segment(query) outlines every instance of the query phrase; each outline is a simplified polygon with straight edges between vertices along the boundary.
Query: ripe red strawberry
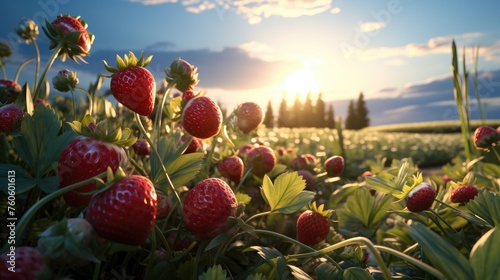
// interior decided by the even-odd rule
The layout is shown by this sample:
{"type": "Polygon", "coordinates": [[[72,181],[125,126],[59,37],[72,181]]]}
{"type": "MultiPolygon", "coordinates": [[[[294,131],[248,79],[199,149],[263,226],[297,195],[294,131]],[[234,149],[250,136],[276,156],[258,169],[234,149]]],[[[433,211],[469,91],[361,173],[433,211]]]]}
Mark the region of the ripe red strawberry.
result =
{"type": "Polygon", "coordinates": [[[412,212],[420,212],[429,209],[432,205],[436,196],[436,191],[433,186],[427,183],[423,182],[410,191],[405,199],[407,208],[412,212]]]}
{"type": "Polygon", "coordinates": [[[296,223],[297,237],[298,241],[304,244],[312,246],[324,240],[327,236],[330,230],[330,223],[328,217],[332,211],[323,211],[323,204],[317,209],[313,203],[313,210],[307,210],[301,214],[298,218],[296,223]]]}
{"type": "Polygon", "coordinates": [[[181,119],[182,124],[187,133],[198,138],[204,139],[212,137],[218,134],[221,128],[222,122],[222,113],[218,105],[213,100],[206,96],[199,96],[190,100],[183,109],[181,119]]]}
{"type": "Polygon", "coordinates": [[[306,170],[313,171],[317,160],[315,156],[311,154],[305,154],[301,155],[298,155],[290,160],[290,167],[295,170],[306,170]]]}
{"type": "Polygon", "coordinates": [[[1,107],[0,108],[0,133],[3,132],[12,132],[16,130],[19,126],[24,116],[24,113],[22,109],[18,106],[14,104],[8,104],[1,107]]]}
{"type": "Polygon", "coordinates": [[[80,21],[78,17],[77,18],[67,15],[61,15],[55,20],[51,24],[56,30],[60,30],[63,36],[65,36],[71,32],[81,32],[81,33],[78,39],[75,43],[87,54],[90,50],[92,42],[92,36],[87,32],[86,28],[85,23],[80,21]]]}
{"type": "Polygon", "coordinates": [[[138,140],[134,143],[132,147],[137,155],[143,155],[141,156],[149,155],[151,150],[150,146],[146,139],[140,138],[142,139],[136,139],[138,140]]]}
{"type": "MultiPolygon", "coordinates": [[[[184,152],[184,154],[194,153],[199,151],[199,150],[203,149],[203,140],[196,137],[191,137],[190,143],[189,145],[184,152]]],[[[182,135],[180,139],[180,144],[184,143],[188,138],[188,136],[184,135],[182,135]]]]}
{"type": "Polygon", "coordinates": [[[244,170],[244,166],[243,162],[241,158],[235,155],[231,156],[223,159],[218,165],[218,169],[220,174],[224,177],[229,179],[235,183],[235,184],[239,184],[243,176],[244,170]]]}
{"type": "Polygon", "coordinates": [[[313,175],[312,174],[312,173],[307,170],[305,170],[301,169],[303,170],[298,170],[298,175],[302,176],[302,177],[306,182],[306,187],[309,189],[313,189],[314,187],[315,180],[313,175]]]}
{"type": "MultiPolygon", "coordinates": [[[[58,173],[60,188],[82,181],[106,171],[109,165],[114,173],[120,165],[120,163],[126,159],[126,155],[123,149],[113,144],[105,142],[100,140],[79,136],[72,141],[63,151],[58,162],[58,173]]],[[[92,182],[73,191],[68,192],[63,195],[64,199],[68,205],[75,207],[86,206],[89,202],[92,196],[83,196],[77,193],[83,193],[90,192],[96,189],[96,183],[92,182]]]]}
{"type": "Polygon", "coordinates": [[[183,216],[185,224],[188,230],[195,235],[197,239],[210,239],[225,231],[228,217],[235,217],[236,213],[237,201],[232,189],[223,180],[216,178],[210,178],[201,181],[194,186],[187,194],[183,202],[183,216]]]}
{"type": "Polygon", "coordinates": [[[324,162],[325,169],[328,175],[332,177],[338,176],[343,172],[345,165],[343,157],[341,156],[336,155],[329,158],[324,162]]]}
{"type": "Polygon", "coordinates": [[[451,191],[451,195],[450,198],[453,203],[465,203],[472,199],[478,194],[478,190],[477,187],[471,184],[466,184],[468,185],[463,185],[456,188],[451,191]]]}
{"type": "Polygon", "coordinates": [[[255,145],[251,144],[247,143],[249,144],[244,144],[243,146],[239,148],[238,155],[239,157],[244,158],[250,150],[254,149],[255,147],[255,145]]]}
{"type": "Polygon", "coordinates": [[[15,101],[21,92],[22,91],[22,87],[16,82],[12,80],[2,79],[0,81],[0,103],[6,104],[7,103],[11,103],[15,101]]]}
{"type": "Polygon", "coordinates": [[[249,168],[252,168],[251,172],[255,175],[261,177],[272,170],[276,163],[276,158],[273,150],[266,146],[260,146],[250,150],[247,154],[246,161],[249,168]]]}
{"type": "Polygon", "coordinates": [[[129,52],[123,59],[117,56],[117,67],[110,67],[105,60],[103,61],[106,69],[112,73],[110,85],[110,90],[117,101],[137,114],[144,116],[148,116],[153,112],[156,95],[156,85],[154,77],[149,70],[145,68],[151,60],[152,56],[144,58],[142,53],[140,58],[138,60],[133,53],[129,52]]]}
{"type": "Polygon", "coordinates": [[[107,190],[93,196],[86,211],[86,218],[94,228],[97,234],[102,237],[111,241],[136,246],[143,244],[146,240],[152,228],[156,218],[157,210],[157,197],[155,189],[152,183],[148,178],[137,175],[131,175],[117,181],[107,190]]]}
{"type": "Polygon", "coordinates": [[[14,251],[7,251],[0,256],[0,279],[7,280],[44,279],[51,279],[50,272],[47,268],[46,263],[41,253],[36,248],[23,246],[21,247],[16,247],[14,251]]]}
{"type": "Polygon", "coordinates": [[[191,90],[186,90],[186,91],[182,93],[182,98],[184,103],[187,104],[187,102],[188,102],[195,97],[196,97],[193,91],[191,90]]]}
{"type": "Polygon", "coordinates": [[[263,120],[263,113],[261,107],[257,104],[253,102],[245,102],[239,106],[236,112],[236,122],[237,126],[242,132],[247,133],[257,128],[263,120]]]}
{"type": "Polygon", "coordinates": [[[170,213],[174,206],[172,200],[169,198],[163,195],[159,195],[158,193],[157,198],[157,219],[167,217],[169,213],[170,213]]]}
{"type": "Polygon", "coordinates": [[[476,129],[474,134],[473,139],[474,144],[477,149],[488,149],[490,146],[495,145],[500,141],[500,132],[496,129],[492,127],[486,126],[481,126],[476,129]]]}

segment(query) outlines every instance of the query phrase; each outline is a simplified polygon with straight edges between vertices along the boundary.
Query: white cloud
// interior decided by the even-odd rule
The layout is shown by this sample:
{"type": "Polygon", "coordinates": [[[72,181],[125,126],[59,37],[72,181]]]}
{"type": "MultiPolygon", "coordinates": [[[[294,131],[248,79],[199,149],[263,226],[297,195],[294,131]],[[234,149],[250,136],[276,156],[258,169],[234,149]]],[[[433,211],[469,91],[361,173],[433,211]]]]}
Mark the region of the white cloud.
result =
{"type": "Polygon", "coordinates": [[[396,59],[392,59],[385,62],[386,65],[394,66],[398,66],[405,65],[406,63],[406,61],[400,58],[394,58],[396,59]]]}
{"type": "MultiPolygon", "coordinates": [[[[272,16],[293,17],[297,17],[306,15],[310,16],[328,11],[332,13],[340,13],[340,8],[331,8],[332,0],[247,0],[184,0],[180,3],[186,7],[186,11],[193,13],[200,13],[209,10],[216,10],[220,17],[226,10],[231,10],[247,19],[250,24],[256,24],[262,21],[263,18],[267,18],[272,16]]],[[[148,5],[167,3],[176,3],[178,0],[128,0],[132,2],[137,2],[148,5]]]]}
{"type": "Polygon", "coordinates": [[[402,56],[413,57],[430,55],[433,54],[449,54],[452,40],[460,41],[460,45],[466,44],[473,39],[482,36],[482,34],[477,32],[475,33],[467,33],[458,35],[454,35],[431,38],[426,43],[412,43],[399,47],[391,47],[369,48],[360,50],[359,54],[359,58],[366,60],[402,56]]]}
{"type": "Polygon", "coordinates": [[[381,29],[385,27],[385,24],[382,22],[360,22],[359,27],[361,32],[362,32],[366,33],[375,31],[381,29]]]}
{"type": "Polygon", "coordinates": [[[337,14],[341,12],[341,8],[337,7],[333,8],[330,10],[331,15],[332,14],[337,14]]]}

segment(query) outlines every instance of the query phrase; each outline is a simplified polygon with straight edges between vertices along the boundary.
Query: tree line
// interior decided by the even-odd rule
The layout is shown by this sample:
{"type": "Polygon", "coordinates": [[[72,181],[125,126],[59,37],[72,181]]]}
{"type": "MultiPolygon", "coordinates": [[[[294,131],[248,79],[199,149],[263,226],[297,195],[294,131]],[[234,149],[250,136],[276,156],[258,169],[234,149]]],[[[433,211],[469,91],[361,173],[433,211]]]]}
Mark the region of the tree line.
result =
{"type": "MultiPolygon", "coordinates": [[[[297,93],[292,105],[288,106],[286,97],[286,93],[283,93],[277,116],[275,117],[271,101],[268,102],[263,123],[267,128],[280,127],[292,128],[303,127],[330,128],[335,128],[335,114],[333,104],[330,104],[327,109],[325,103],[322,98],[322,93],[319,93],[314,105],[312,101],[311,93],[308,93],[304,102],[302,102],[299,94],[297,93]]],[[[344,129],[360,129],[369,126],[370,120],[368,116],[369,112],[366,106],[363,93],[361,92],[356,102],[352,99],[349,104],[346,118],[344,124],[344,129]]]]}

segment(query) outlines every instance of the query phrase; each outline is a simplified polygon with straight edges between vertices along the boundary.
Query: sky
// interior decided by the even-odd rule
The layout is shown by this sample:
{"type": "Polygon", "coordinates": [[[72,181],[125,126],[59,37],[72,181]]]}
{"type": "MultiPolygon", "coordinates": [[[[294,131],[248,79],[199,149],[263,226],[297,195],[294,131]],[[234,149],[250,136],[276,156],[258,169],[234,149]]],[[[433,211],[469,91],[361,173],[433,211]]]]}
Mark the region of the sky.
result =
{"type": "MultiPolygon", "coordinates": [[[[45,18],[50,22],[60,14],[80,15],[88,24],[88,30],[96,36],[86,65],[68,61],[54,66],[54,71],[65,68],[77,71],[82,86],[95,80],[99,73],[105,73],[102,60],[114,65],[114,57],[132,51],[138,55],[142,50],[147,55],[154,55],[148,69],[155,75],[158,85],[164,77],[164,70],[178,56],[198,67],[200,82],[196,88],[229,108],[246,101],[255,101],[265,108],[269,100],[277,107],[284,93],[291,104],[297,92],[303,98],[310,91],[314,100],[321,91],[323,100],[327,102],[343,99],[356,99],[361,91],[367,100],[381,98],[396,98],[406,94],[416,94],[414,88],[428,94],[426,86],[451,75],[451,41],[455,40],[461,54],[465,47],[469,65],[472,69],[472,48],[479,46],[479,70],[484,71],[500,70],[500,1],[362,0],[355,1],[339,0],[109,0],[104,1],[48,0],[9,0],[2,3],[5,8],[0,21],[0,40],[9,43],[16,53],[9,61],[7,67],[9,75],[13,76],[20,62],[33,56],[33,48],[18,40],[13,31],[21,18],[32,18],[41,26],[45,18]]],[[[50,54],[46,37],[41,31],[38,41],[45,61],[50,54]]],[[[22,72],[26,75],[34,69],[30,63],[22,72]]],[[[489,94],[500,96],[496,89],[489,94]]]]}

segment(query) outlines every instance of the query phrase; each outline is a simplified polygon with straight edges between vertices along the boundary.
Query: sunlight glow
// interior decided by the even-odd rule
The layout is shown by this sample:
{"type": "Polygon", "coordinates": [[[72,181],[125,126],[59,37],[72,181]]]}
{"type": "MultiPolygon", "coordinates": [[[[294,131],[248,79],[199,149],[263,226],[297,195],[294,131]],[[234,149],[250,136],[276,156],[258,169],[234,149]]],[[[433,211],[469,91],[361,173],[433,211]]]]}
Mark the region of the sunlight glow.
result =
{"type": "Polygon", "coordinates": [[[286,93],[286,98],[289,100],[293,100],[298,92],[303,101],[309,92],[313,94],[318,94],[319,88],[313,76],[309,71],[305,70],[301,70],[291,74],[287,79],[284,85],[284,90],[286,93]]]}

